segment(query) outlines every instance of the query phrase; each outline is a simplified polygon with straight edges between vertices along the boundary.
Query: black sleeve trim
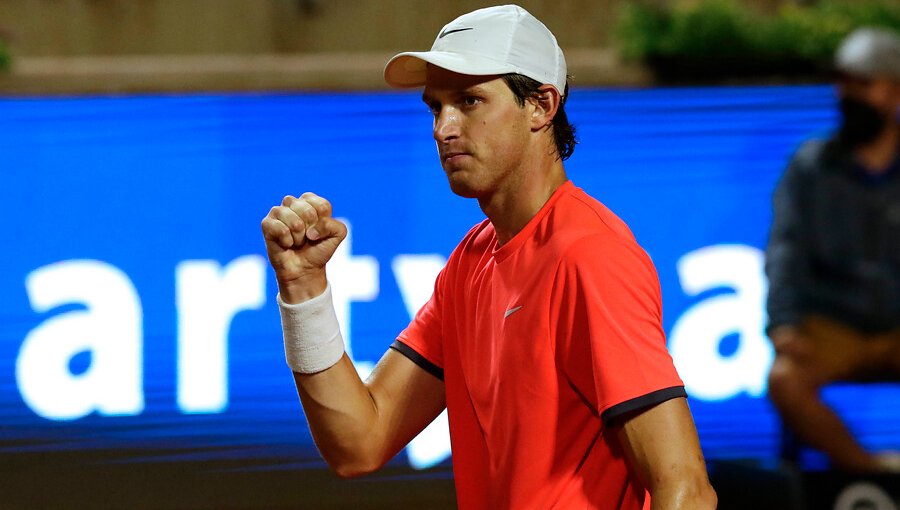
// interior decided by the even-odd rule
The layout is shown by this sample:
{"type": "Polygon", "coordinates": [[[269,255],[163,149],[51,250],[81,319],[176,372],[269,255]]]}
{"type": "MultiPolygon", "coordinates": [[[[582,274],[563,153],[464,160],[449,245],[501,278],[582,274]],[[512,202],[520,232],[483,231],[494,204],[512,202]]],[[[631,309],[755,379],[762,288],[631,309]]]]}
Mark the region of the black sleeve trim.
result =
{"type": "Polygon", "coordinates": [[[686,391],[683,386],[676,386],[663,389],[652,392],[615,405],[607,409],[601,414],[601,418],[604,424],[608,425],[617,418],[634,411],[653,406],[674,398],[687,397],[686,391]]]}
{"type": "Polygon", "coordinates": [[[390,347],[406,357],[412,361],[421,368],[442,381],[444,380],[444,370],[430,361],[410,347],[399,340],[396,340],[390,347]]]}

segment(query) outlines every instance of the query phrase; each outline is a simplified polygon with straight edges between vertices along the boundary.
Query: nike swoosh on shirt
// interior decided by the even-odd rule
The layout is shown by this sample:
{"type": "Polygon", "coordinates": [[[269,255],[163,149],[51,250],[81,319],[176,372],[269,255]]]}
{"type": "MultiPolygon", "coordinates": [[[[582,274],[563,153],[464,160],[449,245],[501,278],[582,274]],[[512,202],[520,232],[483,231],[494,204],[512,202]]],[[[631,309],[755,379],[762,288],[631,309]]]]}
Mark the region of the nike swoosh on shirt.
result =
{"type": "Polygon", "coordinates": [[[446,30],[441,33],[438,38],[440,39],[450,34],[463,31],[473,30],[475,28],[462,28],[460,29],[446,30]]]}
{"type": "Polygon", "coordinates": [[[523,308],[523,306],[519,306],[514,308],[513,308],[506,311],[504,317],[504,319],[511,315],[512,314],[523,308]]]}

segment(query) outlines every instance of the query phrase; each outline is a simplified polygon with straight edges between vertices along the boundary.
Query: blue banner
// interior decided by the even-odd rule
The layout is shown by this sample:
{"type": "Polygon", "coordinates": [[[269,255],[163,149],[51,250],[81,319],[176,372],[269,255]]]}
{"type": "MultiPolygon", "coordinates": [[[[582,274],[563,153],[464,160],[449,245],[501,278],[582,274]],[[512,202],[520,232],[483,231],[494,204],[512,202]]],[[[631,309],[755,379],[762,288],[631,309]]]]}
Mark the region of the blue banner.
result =
{"type": "MultiPolygon", "coordinates": [[[[167,459],[265,458],[323,467],[311,440],[282,351],[274,278],[265,258],[259,222],[286,195],[313,191],[333,201],[335,215],[346,220],[352,233],[328,268],[346,341],[361,374],[367,373],[430,293],[434,276],[463,234],[483,217],[476,203],[452,195],[437,160],[428,110],[415,93],[214,95],[0,100],[0,239],[0,394],[1,452],[138,448],[167,459]]],[[[710,458],[772,458],[777,455],[780,425],[764,394],[772,350],[763,332],[766,283],[761,269],[771,215],[770,196],[790,154],[804,138],[829,130],[835,121],[831,89],[820,86],[772,87],[633,90],[574,90],[567,108],[581,140],[566,167],[571,179],[622,217],[651,256],[660,274],[669,347],[686,384],[705,454],[710,458]]],[[[900,388],[844,387],[827,393],[868,447],[900,446],[900,410],[878,404],[900,398],[900,388]]],[[[422,468],[447,460],[446,422],[440,419],[393,462],[422,468]]]]}

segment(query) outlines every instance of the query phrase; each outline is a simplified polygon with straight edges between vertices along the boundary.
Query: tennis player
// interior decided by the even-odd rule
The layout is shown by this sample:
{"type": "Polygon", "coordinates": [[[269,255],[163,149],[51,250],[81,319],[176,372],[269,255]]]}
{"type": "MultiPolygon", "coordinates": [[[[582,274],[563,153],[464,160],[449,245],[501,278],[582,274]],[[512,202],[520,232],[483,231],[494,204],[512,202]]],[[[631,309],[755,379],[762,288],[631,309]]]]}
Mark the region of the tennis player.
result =
{"type": "MultiPolygon", "coordinates": [[[[386,64],[385,80],[394,87],[424,87],[422,98],[434,116],[433,133],[442,166],[454,194],[476,199],[487,218],[464,236],[436,280],[433,296],[387,351],[365,383],[345,354],[326,275],[326,264],[347,233],[326,199],[311,193],[287,197],[261,221],[269,258],[277,277],[286,355],[315,441],[327,463],[342,477],[372,473],[395,455],[444,409],[448,408],[457,499],[460,509],[712,509],[716,504],[683,386],[666,349],[659,283],[651,261],[621,219],[568,180],[562,163],[573,151],[576,138],[563,108],[568,94],[566,62],[552,32],[522,8],[511,5],[478,10],[457,18],[440,31],[430,51],[401,53],[386,64]]],[[[379,200],[372,200],[372,214],[379,214],[379,200]]]]}

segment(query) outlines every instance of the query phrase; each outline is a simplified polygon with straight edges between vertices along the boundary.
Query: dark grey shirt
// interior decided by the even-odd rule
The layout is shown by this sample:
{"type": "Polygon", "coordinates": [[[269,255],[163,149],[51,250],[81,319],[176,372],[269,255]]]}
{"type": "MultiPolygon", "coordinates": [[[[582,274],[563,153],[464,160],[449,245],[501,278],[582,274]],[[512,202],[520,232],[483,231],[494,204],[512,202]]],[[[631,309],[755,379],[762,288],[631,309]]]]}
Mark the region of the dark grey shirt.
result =
{"type": "Polygon", "coordinates": [[[805,143],[794,156],[779,183],[774,196],[774,220],[766,253],[766,271],[769,281],[767,308],[769,319],[768,329],[785,324],[796,324],[804,314],[813,313],[826,315],[867,332],[877,332],[900,327],[900,157],[885,176],[870,177],[854,161],[850,151],[834,140],[814,140],[805,143]]]}

